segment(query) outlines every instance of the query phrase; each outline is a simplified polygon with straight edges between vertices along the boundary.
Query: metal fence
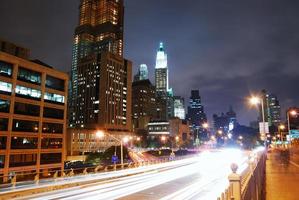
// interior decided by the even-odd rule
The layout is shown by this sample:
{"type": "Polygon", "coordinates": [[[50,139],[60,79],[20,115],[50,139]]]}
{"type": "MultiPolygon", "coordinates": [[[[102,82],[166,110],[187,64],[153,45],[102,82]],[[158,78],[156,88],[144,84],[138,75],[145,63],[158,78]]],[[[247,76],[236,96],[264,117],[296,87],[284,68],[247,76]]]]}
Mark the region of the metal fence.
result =
{"type": "Polygon", "coordinates": [[[247,161],[247,166],[242,172],[238,172],[238,167],[235,163],[231,165],[232,173],[228,176],[229,185],[224,192],[222,192],[221,196],[216,199],[219,200],[259,200],[264,199],[265,179],[266,157],[265,150],[256,150],[251,153],[247,161]]]}

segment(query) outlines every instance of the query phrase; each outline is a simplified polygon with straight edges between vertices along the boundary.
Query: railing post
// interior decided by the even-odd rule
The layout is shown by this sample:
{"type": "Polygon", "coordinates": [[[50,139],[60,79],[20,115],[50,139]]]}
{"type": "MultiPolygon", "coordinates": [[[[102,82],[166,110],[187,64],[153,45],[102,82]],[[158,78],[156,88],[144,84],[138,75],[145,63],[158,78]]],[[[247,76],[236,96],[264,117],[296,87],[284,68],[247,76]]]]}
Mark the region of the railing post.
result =
{"type": "Polygon", "coordinates": [[[228,178],[229,180],[231,191],[231,199],[237,200],[241,200],[241,177],[240,175],[236,173],[238,168],[237,164],[233,163],[231,166],[232,174],[230,174],[228,178]]]}
{"type": "Polygon", "coordinates": [[[34,178],[34,180],[35,184],[39,184],[39,174],[37,173],[34,178]]]}
{"type": "Polygon", "coordinates": [[[16,185],[17,179],[17,175],[14,175],[11,180],[12,187],[15,187],[16,185]]]}

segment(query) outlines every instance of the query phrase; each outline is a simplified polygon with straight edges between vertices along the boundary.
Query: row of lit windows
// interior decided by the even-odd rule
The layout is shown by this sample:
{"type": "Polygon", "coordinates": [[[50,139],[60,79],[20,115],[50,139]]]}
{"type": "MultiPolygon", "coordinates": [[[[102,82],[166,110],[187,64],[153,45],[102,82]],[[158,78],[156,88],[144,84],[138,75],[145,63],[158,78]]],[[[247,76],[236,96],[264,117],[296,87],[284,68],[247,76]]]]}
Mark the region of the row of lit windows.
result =
{"type": "MultiPolygon", "coordinates": [[[[22,81],[27,82],[38,85],[42,84],[41,83],[41,73],[28,69],[21,67],[19,67],[18,70],[17,79],[22,81]]],[[[49,75],[47,75],[46,78],[46,87],[62,91],[66,90],[65,89],[65,81],[61,79],[59,79],[49,75]]],[[[0,61],[0,75],[10,77],[12,76],[13,66],[13,64],[2,61],[0,61]]]]}
{"type": "MultiPolygon", "coordinates": [[[[41,97],[41,91],[36,89],[26,87],[18,85],[15,87],[16,96],[26,97],[36,99],[40,99],[41,97]]],[[[65,100],[64,96],[57,94],[45,92],[44,97],[44,99],[51,102],[55,102],[63,104],[65,101],[65,100]]],[[[13,84],[1,81],[0,82],[0,92],[9,93],[13,92],[12,91],[12,85],[13,84]]]]}

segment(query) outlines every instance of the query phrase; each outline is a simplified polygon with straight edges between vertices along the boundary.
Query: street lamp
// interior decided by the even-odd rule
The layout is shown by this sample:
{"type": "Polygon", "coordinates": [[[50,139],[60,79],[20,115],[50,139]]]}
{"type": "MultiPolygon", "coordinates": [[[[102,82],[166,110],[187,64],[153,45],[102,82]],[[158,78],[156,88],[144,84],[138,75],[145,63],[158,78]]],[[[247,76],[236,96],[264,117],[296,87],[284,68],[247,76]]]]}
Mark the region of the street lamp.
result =
{"type": "Polygon", "coordinates": [[[290,115],[293,116],[297,116],[297,114],[298,114],[296,110],[289,110],[288,112],[287,110],[287,115],[288,129],[288,134],[290,135],[291,128],[290,125],[290,115]]]}
{"type": "Polygon", "coordinates": [[[123,137],[125,138],[120,139],[108,133],[101,130],[99,130],[96,132],[96,136],[99,138],[103,138],[106,135],[119,142],[121,147],[121,165],[123,169],[124,160],[123,157],[124,157],[123,154],[123,143],[127,143],[129,140],[129,138],[127,137],[123,137]]]}
{"type": "Polygon", "coordinates": [[[206,129],[209,127],[209,124],[207,123],[203,123],[202,126],[205,130],[206,129]]]}
{"type": "Polygon", "coordinates": [[[265,147],[266,145],[266,138],[265,136],[266,132],[265,123],[265,119],[264,104],[263,99],[262,99],[259,97],[254,96],[250,98],[250,104],[252,105],[256,105],[261,104],[262,112],[262,117],[263,129],[263,133],[261,135],[263,136],[264,142],[265,147]]]}
{"type": "Polygon", "coordinates": [[[283,141],[283,136],[282,132],[285,128],[285,125],[281,124],[279,127],[280,135],[281,144],[283,141]]]}

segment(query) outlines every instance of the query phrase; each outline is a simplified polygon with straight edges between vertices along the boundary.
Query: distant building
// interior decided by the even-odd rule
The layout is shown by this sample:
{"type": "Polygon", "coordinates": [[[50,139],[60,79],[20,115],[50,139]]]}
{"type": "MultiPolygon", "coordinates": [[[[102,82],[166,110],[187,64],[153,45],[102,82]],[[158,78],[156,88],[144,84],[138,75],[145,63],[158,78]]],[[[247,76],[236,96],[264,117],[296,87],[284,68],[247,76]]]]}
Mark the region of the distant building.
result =
{"type": "Polygon", "coordinates": [[[198,139],[198,137],[202,137],[202,133],[203,135],[205,131],[202,125],[203,125],[203,123],[207,122],[207,118],[205,112],[204,113],[204,108],[202,104],[200,95],[199,94],[199,90],[192,90],[189,102],[187,118],[190,122],[190,124],[194,133],[194,134],[198,139]]]}
{"type": "Polygon", "coordinates": [[[185,114],[185,109],[184,98],[179,96],[174,96],[174,116],[179,118],[183,120],[184,120],[186,116],[185,117],[186,112],[185,114]]]}
{"type": "Polygon", "coordinates": [[[28,60],[30,56],[30,50],[28,49],[15,44],[8,41],[7,41],[0,39],[0,51],[7,53],[11,55],[25,59],[27,59],[28,60]]]}
{"type": "MultiPolygon", "coordinates": [[[[281,122],[281,107],[278,99],[276,95],[272,94],[268,94],[266,90],[262,90],[261,94],[264,104],[265,121],[269,123],[269,126],[275,126],[277,127],[281,122]]],[[[262,114],[261,105],[260,107],[260,120],[258,121],[262,121],[262,114]]]]}
{"type": "Polygon", "coordinates": [[[228,112],[225,113],[227,114],[222,113],[218,116],[217,114],[214,114],[213,117],[214,128],[215,132],[219,130],[223,131],[226,135],[227,134],[233,130],[236,127],[237,123],[236,114],[233,110],[231,105],[230,108],[228,112]]]}
{"type": "Polygon", "coordinates": [[[157,107],[155,93],[155,88],[151,83],[149,79],[145,80],[134,81],[132,85],[132,106],[133,124],[134,132],[138,132],[140,130],[147,130],[147,124],[148,124],[150,120],[158,118],[157,117],[157,107]]]}
{"type": "Polygon", "coordinates": [[[153,121],[148,124],[148,129],[149,137],[154,138],[158,138],[162,136],[164,136],[168,137],[168,139],[172,138],[172,139],[176,137],[177,135],[179,138],[180,144],[181,144],[190,140],[191,138],[191,134],[190,127],[188,121],[179,119],[180,118],[172,118],[168,120],[170,121],[153,121]]]}
{"type": "Polygon", "coordinates": [[[139,67],[137,74],[134,76],[134,81],[145,80],[149,79],[148,74],[148,69],[146,64],[141,64],[139,67]]]}
{"type": "Polygon", "coordinates": [[[46,65],[41,65],[39,61],[32,62],[15,56],[14,52],[10,55],[0,51],[0,144],[0,175],[6,177],[3,181],[6,182],[9,174],[16,173],[20,179],[30,174],[41,173],[47,175],[49,171],[58,170],[63,170],[66,153],[66,123],[68,76],[64,73],[56,70],[46,65]]]}

